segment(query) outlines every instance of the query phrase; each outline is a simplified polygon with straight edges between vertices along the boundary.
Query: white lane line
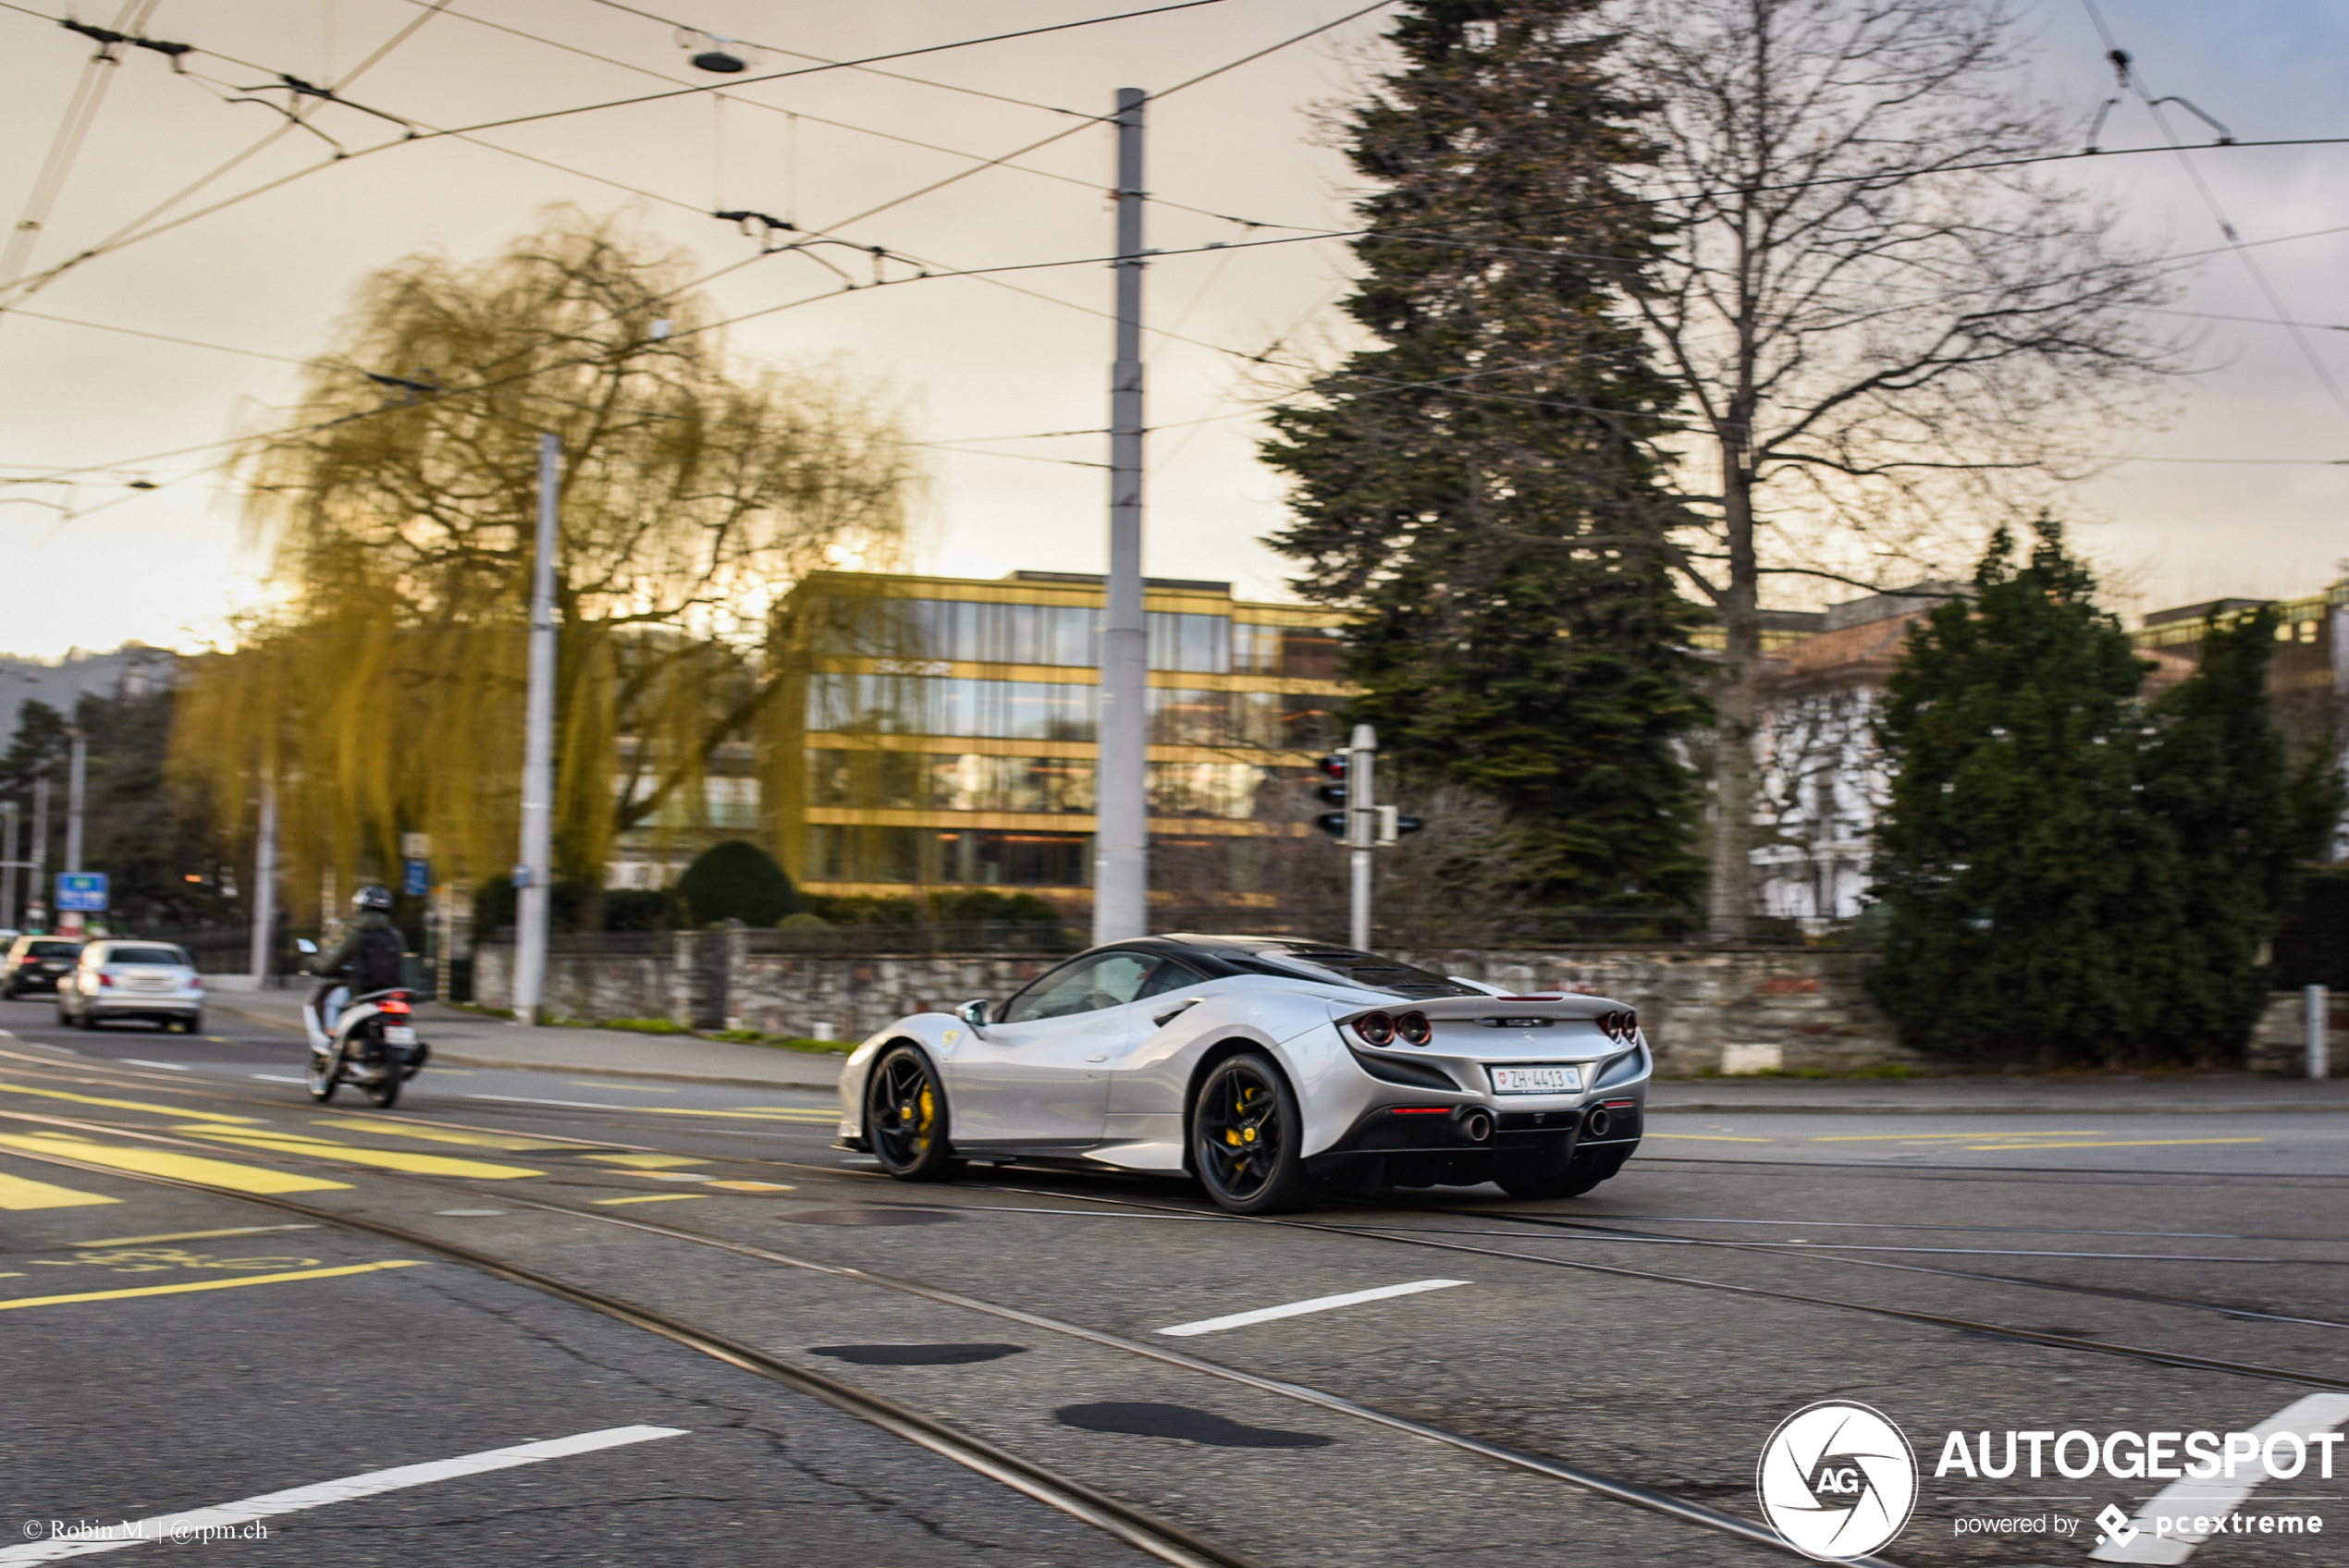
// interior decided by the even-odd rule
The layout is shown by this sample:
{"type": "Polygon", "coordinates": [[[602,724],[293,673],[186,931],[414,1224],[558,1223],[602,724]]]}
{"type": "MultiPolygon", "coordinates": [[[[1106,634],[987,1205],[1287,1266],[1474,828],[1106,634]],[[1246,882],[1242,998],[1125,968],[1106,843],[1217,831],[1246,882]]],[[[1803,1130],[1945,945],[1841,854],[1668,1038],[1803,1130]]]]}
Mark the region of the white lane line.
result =
{"type": "Polygon", "coordinates": [[[118,1059],[128,1065],[136,1065],[183,1072],[192,1071],[191,1067],[185,1064],[137,1059],[118,1059]]]}
{"type": "MultiPolygon", "coordinates": [[[[2141,1508],[2128,1526],[2134,1532],[2120,1543],[2100,1536],[2107,1543],[2089,1553],[2092,1562],[2171,1565],[2184,1562],[2208,1535],[2190,1528],[2198,1515],[2205,1524],[2217,1523],[2236,1511],[2268,1476],[2259,1457],[2237,1463],[2233,1480],[2221,1476],[2206,1480],[2182,1479],[2166,1487],[2141,1508]],[[2158,1528],[2157,1520],[2170,1520],[2168,1529],[2158,1528]]],[[[2307,1449],[2310,1435],[2332,1430],[2349,1419],[2349,1394],[2328,1392],[2306,1396],[2250,1430],[2264,1448],[2270,1438],[2282,1432],[2296,1435],[2307,1449]]]]}
{"type": "Polygon", "coordinates": [[[264,1073],[253,1073],[250,1075],[259,1081],[284,1084],[305,1084],[306,1080],[299,1077],[264,1073]]]}
{"type": "Polygon", "coordinates": [[[579,1109],[642,1109],[642,1107],[614,1105],[603,1103],[482,1094],[474,1093],[463,1096],[469,1099],[504,1103],[514,1103],[579,1109]]]}
{"type": "Polygon", "coordinates": [[[1173,1326],[1156,1330],[1162,1336],[1190,1337],[1370,1302],[1466,1285],[1469,1281],[1436,1278],[1327,1296],[1173,1326]]]}
{"type": "Polygon", "coordinates": [[[205,1508],[94,1527],[99,1538],[48,1539],[0,1549],[0,1563],[44,1562],[162,1540],[187,1542],[202,1530],[233,1528],[275,1516],[469,1476],[685,1434],[686,1429],[637,1425],[595,1431],[562,1439],[532,1442],[440,1461],[371,1472],[205,1508]]]}

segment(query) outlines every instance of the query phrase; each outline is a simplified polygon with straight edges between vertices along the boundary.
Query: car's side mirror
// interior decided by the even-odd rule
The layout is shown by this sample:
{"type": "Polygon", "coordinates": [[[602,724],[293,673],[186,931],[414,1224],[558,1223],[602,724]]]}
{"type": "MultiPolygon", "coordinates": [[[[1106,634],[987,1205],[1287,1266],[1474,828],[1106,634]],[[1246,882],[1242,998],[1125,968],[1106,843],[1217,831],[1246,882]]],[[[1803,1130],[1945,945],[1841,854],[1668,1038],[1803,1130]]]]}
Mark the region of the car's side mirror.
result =
{"type": "Polygon", "coordinates": [[[307,938],[297,938],[295,944],[299,951],[306,955],[314,955],[319,951],[318,945],[307,938]]]}
{"type": "Polygon", "coordinates": [[[984,998],[966,1001],[956,1010],[956,1016],[976,1031],[982,1031],[989,1021],[990,1003],[984,998]]]}

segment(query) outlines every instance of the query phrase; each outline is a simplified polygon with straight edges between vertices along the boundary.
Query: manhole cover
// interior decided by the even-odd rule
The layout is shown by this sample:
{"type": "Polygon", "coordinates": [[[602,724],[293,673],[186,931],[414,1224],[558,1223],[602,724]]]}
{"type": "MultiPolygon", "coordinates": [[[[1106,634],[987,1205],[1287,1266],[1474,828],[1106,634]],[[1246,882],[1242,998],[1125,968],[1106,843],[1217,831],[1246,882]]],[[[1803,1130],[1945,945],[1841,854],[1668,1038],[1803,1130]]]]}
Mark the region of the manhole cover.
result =
{"type": "Polygon", "coordinates": [[[810,1353],[862,1366],[958,1366],[987,1362],[1023,1353],[1026,1347],[1002,1343],[942,1343],[852,1344],[811,1347],[810,1353]]]}
{"type": "Polygon", "coordinates": [[[1328,1446],[1336,1440],[1326,1436],[1246,1426],[1206,1411],[1174,1404],[1149,1403],[1106,1403],[1064,1406],[1054,1413],[1060,1423],[1085,1430],[1180,1439],[1204,1446],[1233,1448],[1298,1448],[1328,1446]]]}
{"type": "Polygon", "coordinates": [[[953,1222],[956,1217],[935,1209],[860,1207],[844,1208],[807,1210],[778,1216],[789,1222],[798,1224],[841,1226],[917,1226],[953,1222]]]}

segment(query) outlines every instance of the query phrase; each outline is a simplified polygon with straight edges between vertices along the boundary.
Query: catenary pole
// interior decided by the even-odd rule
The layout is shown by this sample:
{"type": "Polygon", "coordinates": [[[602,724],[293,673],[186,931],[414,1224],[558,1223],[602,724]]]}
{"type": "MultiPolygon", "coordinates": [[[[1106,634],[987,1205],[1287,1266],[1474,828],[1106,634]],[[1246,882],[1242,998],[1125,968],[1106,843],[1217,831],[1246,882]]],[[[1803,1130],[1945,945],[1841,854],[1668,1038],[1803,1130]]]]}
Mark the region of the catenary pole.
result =
{"type": "Polygon", "coordinates": [[[542,435],[539,447],[538,509],[530,619],[524,762],[521,804],[521,860],[514,876],[519,888],[513,1004],[517,1022],[535,1025],[543,999],[549,912],[556,636],[554,570],[561,448],[559,435],[542,435]]]}
{"type": "Polygon", "coordinates": [[[256,988],[266,988],[274,953],[274,929],[276,919],[277,868],[277,809],[274,774],[264,771],[261,778],[252,910],[252,924],[250,941],[249,973],[256,988]]]}
{"type": "Polygon", "coordinates": [[[0,822],[5,822],[5,829],[0,831],[4,853],[0,853],[0,925],[18,929],[18,875],[22,860],[18,807],[14,801],[0,802],[0,822]]]}
{"type": "Polygon", "coordinates": [[[1143,91],[1127,87],[1116,94],[1118,143],[1115,287],[1116,319],[1113,372],[1108,570],[1105,619],[1101,648],[1096,835],[1094,940],[1098,944],[1148,934],[1147,644],[1142,574],[1142,490],[1144,394],[1140,344],[1143,267],[1143,91]]]}
{"type": "Polygon", "coordinates": [[[34,781],[32,841],[30,857],[31,864],[26,918],[27,925],[48,929],[49,892],[47,879],[50,780],[45,773],[34,781]]]}
{"type": "Polygon", "coordinates": [[[1373,778],[1377,743],[1373,727],[1359,723],[1353,729],[1347,760],[1347,842],[1349,851],[1351,879],[1349,944],[1358,950],[1370,950],[1372,927],[1372,875],[1378,824],[1373,778]]]}
{"type": "MultiPolygon", "coordinates": [[[[69,731],[70,738],[64,871],[69,874],[83,871],[87,756],[86,733],[78,727],[69,731]]],[[[63,912],[59,925],[68,934],[81,935],[85,923],[81,911],[63,912]]]]}

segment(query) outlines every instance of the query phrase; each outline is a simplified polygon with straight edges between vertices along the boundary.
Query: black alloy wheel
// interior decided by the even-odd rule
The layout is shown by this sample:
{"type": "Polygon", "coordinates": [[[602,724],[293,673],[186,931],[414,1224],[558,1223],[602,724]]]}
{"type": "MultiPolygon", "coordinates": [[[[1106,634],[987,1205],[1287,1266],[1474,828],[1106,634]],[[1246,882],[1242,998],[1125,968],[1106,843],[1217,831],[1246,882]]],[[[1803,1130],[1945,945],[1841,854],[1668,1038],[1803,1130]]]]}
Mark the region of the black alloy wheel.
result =
{"type": "Polygon", "coordinates": [[[1270,1213],[1297,1205],[1307,1179],[1297,1147],[1303,1126],[1294,1094],[1273,1061],[1260,1053],[1248,1052],[1219,1062],[1200,1088],[1192,1117],[1192,1146],[1196,1173],[1215,1203],[1227,1211],[1242,1214],[1270,1213]]]}
{"type": "Polygon", "coordinates": [[[868,1145],[887,1173],[902,1181],[925,1182],[945,1180],[953,1173],[946,1098],[935,1070],[925,1054],[911,1045],[898,1044],[886,1049],[869,1072],[865,1097],[865,1126],[868,1145]]]}

